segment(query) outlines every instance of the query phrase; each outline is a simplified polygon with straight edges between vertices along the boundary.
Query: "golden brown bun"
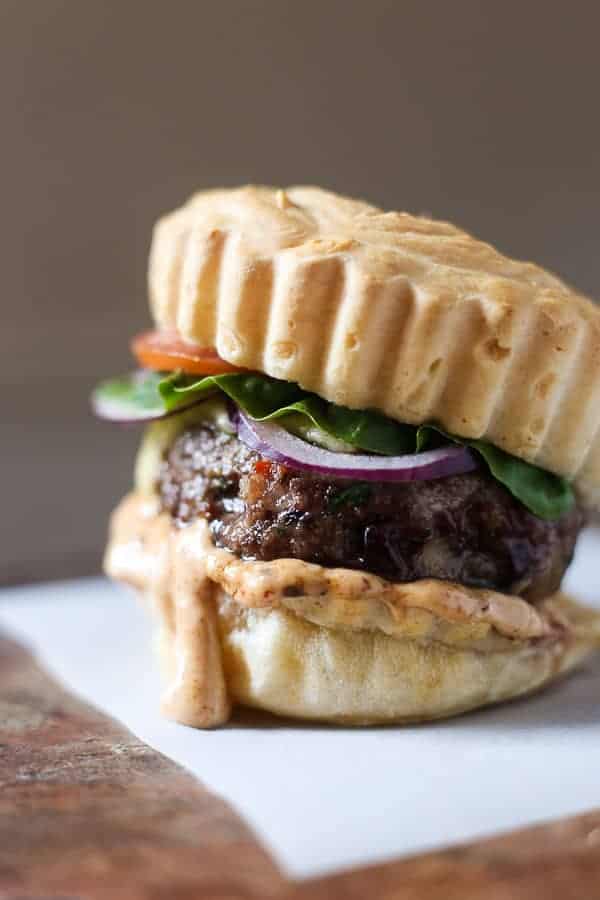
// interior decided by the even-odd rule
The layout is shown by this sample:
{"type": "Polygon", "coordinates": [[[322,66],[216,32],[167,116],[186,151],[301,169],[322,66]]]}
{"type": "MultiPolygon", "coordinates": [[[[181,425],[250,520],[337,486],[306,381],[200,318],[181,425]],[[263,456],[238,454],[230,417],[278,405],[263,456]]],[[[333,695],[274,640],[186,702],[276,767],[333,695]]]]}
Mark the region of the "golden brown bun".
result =
{"type": "Polygon", "coordinates": [[[159,327],[174,327],[187,340],[216,347],[222,357],[233,363],[297,383],[333,402],[356,408],[374,408],[398,420],[413,423],[436,421],[453,434],[484,439],[509,452],[573,480],[588,505],[600,505],[600,309],[543,269],[507,258],[452,225],[402,213],[389,212],[315,188],[248,188],[197,193],[185,206],[157,223],[151,252],[149,278],[152,309],[159,327]]]}
{"type": "MultiPolygon", "coordinates": [[[[283,609],[263,610],[247,609],[223,597],[218,610],[225,676],[231,699],[237,703],[292,717],[357,725],[397,723],[438,719],[531,693],[575,666],[591,652],[591,638],[555,635],[546,641],[516,640],[503,650],[483,649],[468,641],[453,646],[437,641],[393,638],[379,631],[335,629],[318,626],[283,609]]],[[[554,598],[554,609],[574,610],[566,599],[554,598]]],[[[172,645],[166,646],[167,657],[172,645]]]]}
{"type": "Polygon", "coordinates": [[[536,608],[520,598],[435,580],[396,585],[369,573],[329,568],[289,558],[266,563],[243,561],[213,545],[206,521],[177,530],[166,513],[159,513],[156,498],[134,493],[126,498],[114,514],[105,565],[108,574],[139,589],[156,612],[167,685],[162,707],[167,715],[187,724],[206,728],[226,721],[234,702],[301,718],[356,723],[433,719],[504,700],[534,690],[575,665],[600,645],[600,614],[581,607],[559,593],[536,608]]]}

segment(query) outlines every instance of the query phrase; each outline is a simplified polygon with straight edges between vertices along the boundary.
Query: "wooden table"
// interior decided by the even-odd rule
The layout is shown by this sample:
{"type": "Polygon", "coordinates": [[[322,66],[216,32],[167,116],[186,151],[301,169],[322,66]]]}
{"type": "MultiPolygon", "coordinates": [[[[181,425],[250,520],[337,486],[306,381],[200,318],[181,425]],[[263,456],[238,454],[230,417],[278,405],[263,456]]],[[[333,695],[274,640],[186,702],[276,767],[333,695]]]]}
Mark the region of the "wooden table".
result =
{"type": "Polygon", "coordinates": [[[114,721],[59,688],[24,648],[0,636],[0,899],[7,900],[102,898],[113,900],[201,900],[270,900],[475,900],[600,900],[600,810],[476,843],[308,881],[290,882],[231,808],[173,762],[140,742],[114,721]]]}

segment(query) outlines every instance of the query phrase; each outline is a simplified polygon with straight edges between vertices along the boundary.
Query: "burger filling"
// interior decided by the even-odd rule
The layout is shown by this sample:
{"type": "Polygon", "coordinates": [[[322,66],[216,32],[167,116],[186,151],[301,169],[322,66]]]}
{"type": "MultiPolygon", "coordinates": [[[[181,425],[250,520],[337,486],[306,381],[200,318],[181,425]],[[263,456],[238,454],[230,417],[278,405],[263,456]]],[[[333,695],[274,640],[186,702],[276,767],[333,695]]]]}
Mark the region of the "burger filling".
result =
{"type": "Polygon", "coordinates": [[[139,491],[157,493],[163,509],[180,528],[202,518],[209,522],[215,543],[244,559],[265,560],[294,558],[326,566],[362,569],[398,583],[433,578],[520,595],[533,602],[557,591],[572,556],[583,518],[570,482],[480,439],[449,434],[436,423],[408,424],[369,410],[356,410],[334,404],[292,383],[232,367],[210,349],[193,348],[159,331],[134,339],[134,351],[141,363],[174,371],[143,370],[100,384],[92,398],[97,414],[115,421],[151,422],[138,457],[135,480],[139,491]]]}
{"type": "Polygon", "coordinates": [[[366,482],[302,473],[264,458],[215,424],[206,422],[186,428],[161,453],[157,486],[162,506],[180,527],[204,516],[210,523],[215,543],[243,558],[265,560],[290,557],[324,565],[364,569],[397,583],[430,577],[521,595],[530,600],[546,597],[559,588],[562,576],[571,559],[583,516],[576,506],[556,520],[544,520],[531,513],[483,468],[459,475],[410,483],[366,482]]]}

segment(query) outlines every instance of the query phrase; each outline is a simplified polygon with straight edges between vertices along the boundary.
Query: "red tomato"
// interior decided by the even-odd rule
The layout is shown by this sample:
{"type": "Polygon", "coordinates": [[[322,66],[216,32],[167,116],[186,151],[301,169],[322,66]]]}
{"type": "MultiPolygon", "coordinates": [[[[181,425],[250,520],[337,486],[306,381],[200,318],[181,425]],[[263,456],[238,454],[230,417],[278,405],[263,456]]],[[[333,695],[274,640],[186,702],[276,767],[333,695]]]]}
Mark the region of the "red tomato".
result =
{"type": "Polygon", "coordinates": [[[133,354],[142,367],[160,371],[170,371],[179,370],[191,374],[210,375],[244,371],[240,368],[220,358],[215,349],[211,347],[205,348],[184,341],[173,332],[149,331],[132,338],[131,345],[133,354]]]}

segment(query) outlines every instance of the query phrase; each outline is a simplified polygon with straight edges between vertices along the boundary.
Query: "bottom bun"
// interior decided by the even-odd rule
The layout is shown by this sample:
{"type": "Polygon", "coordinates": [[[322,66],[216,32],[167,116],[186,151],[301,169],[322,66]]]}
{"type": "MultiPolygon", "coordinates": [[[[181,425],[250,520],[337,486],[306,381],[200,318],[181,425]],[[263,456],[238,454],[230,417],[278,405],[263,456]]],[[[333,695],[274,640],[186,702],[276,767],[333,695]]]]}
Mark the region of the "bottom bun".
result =
{"type": "Polygon", "coordinates": [[[219,621],[225,677],[232,701],[285,716],[357,725],[418,721],[449,716],[532,692],[573,667],[593,649],[590,639],[547,639],[516,643],[513,648],[496,652],[394,638],[380,632],[335,630],[312,624],[285,610],[260,611],[240,607],[227,599],[220,606],[219,621]]]}
{"type": "Polygon", "coordinates": [[[294,559],[281,559],[265,562],[240,560],[227,550],[216,548],[204,520],[178,530],[153,499],[135,493],[126,498],[114,514],[105,565],[108,575],[138,588],[155,613],[166,682],[162,705],[165,716],[196,727],[212,727],[227,721],[233,704],[242,704],[285,716],[358,725],[426,720],[448,716],[530,693],[573,667],[600,645],[600,615],[559,593],[534,606],[521,598],[432,579],[397,585],[365,572],[328,568],[294,559]]]}

